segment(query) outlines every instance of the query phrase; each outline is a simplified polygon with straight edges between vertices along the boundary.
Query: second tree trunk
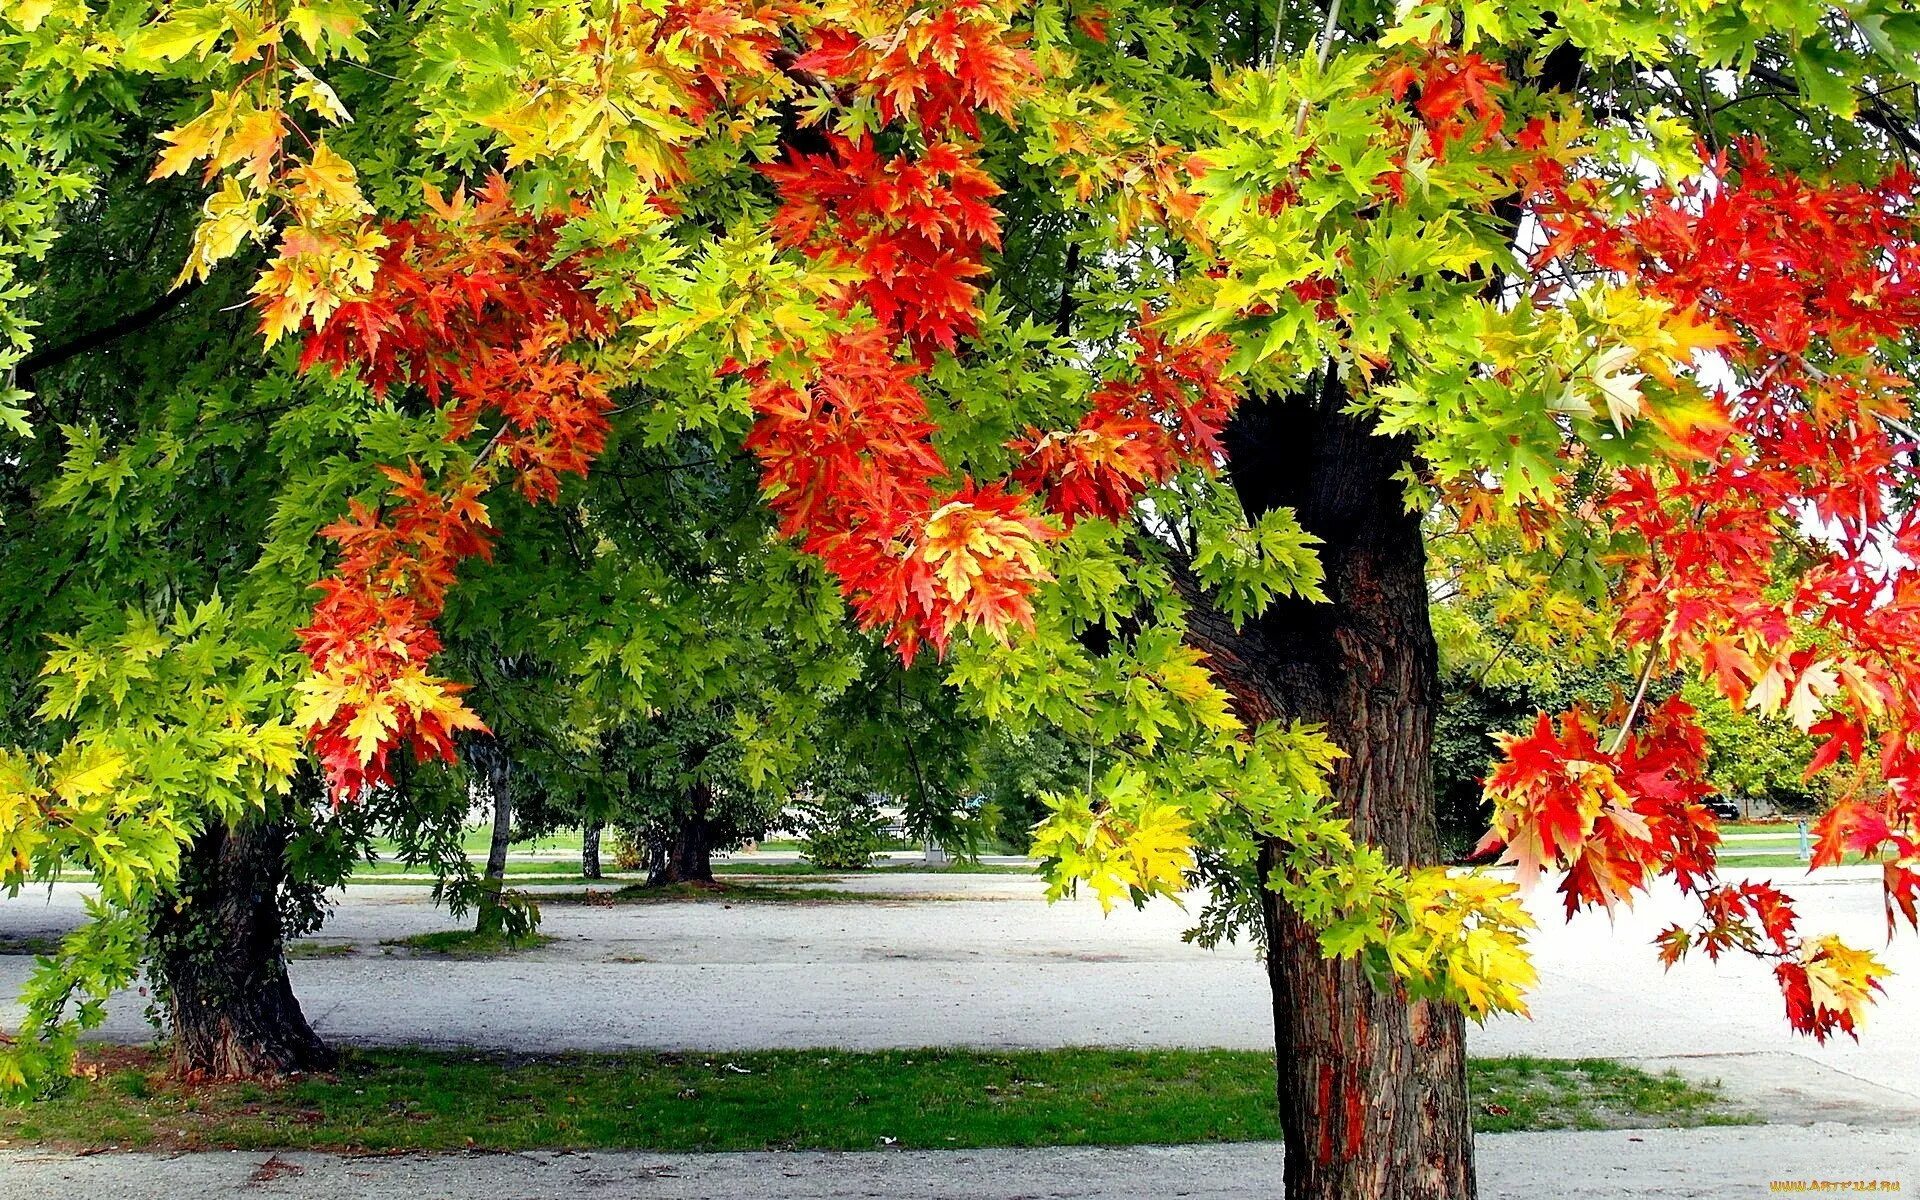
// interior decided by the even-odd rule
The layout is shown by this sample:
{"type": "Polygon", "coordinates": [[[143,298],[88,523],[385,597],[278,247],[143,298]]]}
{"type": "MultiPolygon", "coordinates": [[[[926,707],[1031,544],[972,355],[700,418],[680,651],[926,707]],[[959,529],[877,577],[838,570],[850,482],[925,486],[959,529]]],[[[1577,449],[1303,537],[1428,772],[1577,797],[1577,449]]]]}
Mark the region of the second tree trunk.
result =
{"type": "Polygon", "coordinates": [[[491,736],[473,739],[468,754],[481,773],[492,807],[492,821],[488,858],[484,869],[478,908],[477,930],[481,933],[496,933],[505,929],[506,921],[501,902],[511,836],[512,806],[511,786],[512,760],[504,745],[491,736]]]}
{"type": "Polygon", "coordinates": [[[713,883],[712,853],[715,834],[712,812],[713,797],[710,786],[701,781],[689,787],[685,804],[672,814],[670,826],[663,830],[654,848],[654,860],[648,881],[650,886],[684,883],[713,883]]]}
{"type": "MultiPolygon", "coordinates": [[[[1292,507],[1306,530],[1319,537],[1328,603],[1283,601],[1240,631],[1204,620],[1200,641],[1246,718],[1318,722],[1346,753],[1332,779],[1334,802],[1354,834],[1400,864],[1431,863],[1437,858],[1429,759],[1439,683],[1419,515],[1407,511],[1401,474],[1413,461],[1406,442],[1376,436],[1363,420],[1340,413],[1341,390],[1329,385],[1319,394],[1248,405],[1228,430],[1232,479],[1250,515],[1292,507]]],[[[1471,1200],[1474,1190],[1462,1016],[1455,1008],[1410,1002],[1398,988],[1376,989],[1356,963],[1327,961],[1311,928],[1272,892],[1262,897],[1275,1018],[1279,1102],[1288,1200],[1471,1200]]],[[[1280,846],[1264,848],[1262,862],[1277,861],[1280,846]]]]}
{"type": "Polygon", "coordinates": [[[594,822],[583,826],[581,871],[583,879],[598,880],[603,877],[600,849],[603,823],[594,822]]]}

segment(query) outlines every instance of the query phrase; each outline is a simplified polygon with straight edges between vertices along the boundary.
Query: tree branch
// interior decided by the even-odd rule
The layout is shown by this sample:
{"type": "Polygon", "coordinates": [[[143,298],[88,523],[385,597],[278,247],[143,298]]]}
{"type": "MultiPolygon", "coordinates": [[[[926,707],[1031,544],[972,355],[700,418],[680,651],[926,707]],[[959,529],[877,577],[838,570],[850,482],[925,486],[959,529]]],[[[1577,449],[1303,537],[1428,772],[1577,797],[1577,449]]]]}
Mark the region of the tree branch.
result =
{"type": "Polygon", "coordinates": [[[171,313],[202,286],[201,281],[194,281],[182,287],[171,290],[147,305],[63,344],[31,353],[17,365],[16,374],[23,383],[42,370],[59,365],[104,346],[120,338],[147,328],[171,313]]]}

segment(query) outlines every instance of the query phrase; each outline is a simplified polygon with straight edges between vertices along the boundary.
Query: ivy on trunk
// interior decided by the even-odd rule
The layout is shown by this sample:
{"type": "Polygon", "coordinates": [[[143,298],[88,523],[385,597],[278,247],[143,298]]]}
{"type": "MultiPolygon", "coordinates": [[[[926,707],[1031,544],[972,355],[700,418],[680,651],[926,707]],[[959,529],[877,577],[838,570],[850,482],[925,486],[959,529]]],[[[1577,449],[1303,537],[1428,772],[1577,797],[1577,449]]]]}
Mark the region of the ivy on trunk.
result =
{"type": "Polygon", "coordinates": [[[172,1061],[175,1072],[193,1078],[254,1078],[325,1069],[335,1057],[307,1022],[288,976],[281,894],[286,878],[287,825],[265,818],[207,827],[187,846],[176,891],[154,904],[151,970],[156,993],[172,1033],[172,1061]]]}

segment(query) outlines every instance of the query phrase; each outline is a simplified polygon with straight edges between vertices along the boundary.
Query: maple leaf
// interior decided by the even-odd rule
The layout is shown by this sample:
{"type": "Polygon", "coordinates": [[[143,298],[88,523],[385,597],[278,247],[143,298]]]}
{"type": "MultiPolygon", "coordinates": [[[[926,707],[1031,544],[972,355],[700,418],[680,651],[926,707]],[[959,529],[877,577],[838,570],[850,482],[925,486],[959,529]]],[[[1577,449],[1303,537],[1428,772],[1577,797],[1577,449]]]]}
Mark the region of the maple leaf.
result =
{"type": "Polygon", "coordinates": [[[939,587],[924,599],[941,638],[962,622],[985,629],[990,634],[1001,635],[1010,624],[1031,625],[1032,611],[1026,598],[1034,583],[1051,578],[1041,561],[1040,545],[1057,535],[1040,521],[1019,511],[1026,497],[995,488],[977,489],[970,485],[934,510],[926,520],[916,551],[931,569],[939,587]]]}
{"type": "Polygon", "coordinates": [[[1920,932],[1920,870],[1888,861],[1883,868],[1883,888],[1889,937],[1897,930],[1896,914],[1904,916],[1910,928],[1920,932]]]}
{"type": "Polygon", "coordinates": [[[1816,1036],[1824,1040],[1819,1028],[1828,1013],[1834,1025],[1857,1039],[1857,1030],[1864,1023],[1873,992],[1883,990],[1880,979],[1886,975],[1886,969],[1871,953],[1850,948],[1836,935],[1829,934],[1802,944],[1801,965],[1804,970],[1816,1036]]]}
{"type": "Polygon", "coordinates": [[[1624,433],[1627,425],[1641,414],[1643,402],[1638,385],[1644,375],[1627,371],[1636,361],[1636,353],[1631,347],[1617,346],[1608,349],[1600,354],[1594,368],[1593,381],[1605,401],[1608,413],[1617,431],[1624,433]]]}
{"type": "Polygon", "coordinates": [[[1766,716],[1778,711],[1787,700],[1789,668],[1786,656],[1781,656],[1770,663],[1755,683],[1747,701],[1749,707],[1766,716]]]}
{"type": "Polygon", "coordinates": [[[69,803],[110,791],[127,770],[128,762],[124,753],[98,747],[88,747],[76,754],[63,754],[55,763],[49,775],[48,786],[55,795],[69,803]]]}
{"type": "Polygon", "coordinates": [[[1793,688],[1786,707],[1789,718],[1803,733],[1811,730],[1819,719],[1824,700],[1838,690],[1838,676],[1826,662],[1816,662],[1806,667],[1801,673],[1793,688]]]}
{"type": "Polygon", "coordinates": [[[1692,944],[1692,939],[1686,930],[1677,925],[1671,925],[1658,934],[1654,940],[1659,947],[1659,957],[1663,966],[1669,969],[1686,955],[1692,944]]]}
{"type": "Polygon", "coordinates": [[[344,723],[343,734],[354,742],[358,755],[363,763],[373,758],[375,754],[388,739],[388,734],[398,726],[399,720],[393,704],[383,699],[375,699],[356,706],[352,716],[344,723]]]}

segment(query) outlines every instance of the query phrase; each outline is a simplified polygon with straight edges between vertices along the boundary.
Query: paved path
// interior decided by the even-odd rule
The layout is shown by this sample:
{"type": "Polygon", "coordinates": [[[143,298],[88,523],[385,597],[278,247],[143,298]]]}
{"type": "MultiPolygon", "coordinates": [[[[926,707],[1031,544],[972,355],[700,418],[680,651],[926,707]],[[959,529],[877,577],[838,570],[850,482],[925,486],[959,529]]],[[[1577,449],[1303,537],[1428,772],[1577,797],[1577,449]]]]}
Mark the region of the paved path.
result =
{"type": "MultiPolygon", "coordinates": [[[[456,1155],[361,1158],[299,1153],[234,1153],[169,1156],[106,1154],[83,1158],[34,1152],[0,1153],[0,1200],[165,1200],[235,1197],[317,1200],[399,1196],[414,1200],[702,1200],[730,1196],[801,1200],[1134,1200],[1183,1196],[1195,1200],[1268,1200],[1280,1194],[1281,1154],[1271,1143],[1165,1148],[667,1155],[641,1153],[456,1155]]],[[[1909,1130],[1816,1126],[1482,1135],[1476,1146],[1482,1200],[1601,1200],[1763,1197],[1775,1180],[1889,1181],[1920,1188],[1920,1140],[1909,1130]]]]}
{"type": "MultiPolygon", "coordinates": [[[[885,874],[834,884],[889,894],[885,901],[809,905],[682,903],[600,907],[549,903],[543,928],[558,941],[540,952],[480,962],[384,952],[380,940],[455,925],[415,887],[353,887],[319,940],[353,946],[350,956],[293,962],[294,985],[320,1033],[341,1043],[454,1045],[527,1049],[846,1047],[1120,1045],[1270,1047],[1271,1018],[1264,974],[1246,946],[1208,953],[1178,940],[1189,916],[1168,902],[1104,917],[1090,900],[1047,905],[1026,877],[885,874]]],[[[1679,897],[1665,893],[1609,920],[1604,912],[1562,922],[1545,893],[1535,951],[1543,982],[1533,1001],[1533,1020],[1496,1019],[1471,1034],[1476,1055],[1618,1056],[1726,1082],[1729,1092],[1774,1121],[1838,1120],[1920,1126],[1920,940],[1909,934],[1877,952],[1897,973],[1858,1045],[1844,1038],[1823,1047],[1788,1034],[1766,965],[1742,960],[1690,963],[1663,973],[1647,943],[1662,924],[1686,917],[1679,897]]],[[[1885,930],[1876,888],[1858,879],[1795,886],[1806,929],[1840,931],[1856,944],[1879,946],[1885,930]]],[[[0,941],[57,934],[81,920],[81,888],[62,885],[0,902],[0,941]]],[[[126,1041],[147,1037],[138,996],[116,1002],[106,1034],[126,1041]]],[[[12,995],[31,967],[28,958],[0,955],[0,995],[12,995]]],[[[18,1012],[0,1003],[0,1024],[18,1012]]]]}

